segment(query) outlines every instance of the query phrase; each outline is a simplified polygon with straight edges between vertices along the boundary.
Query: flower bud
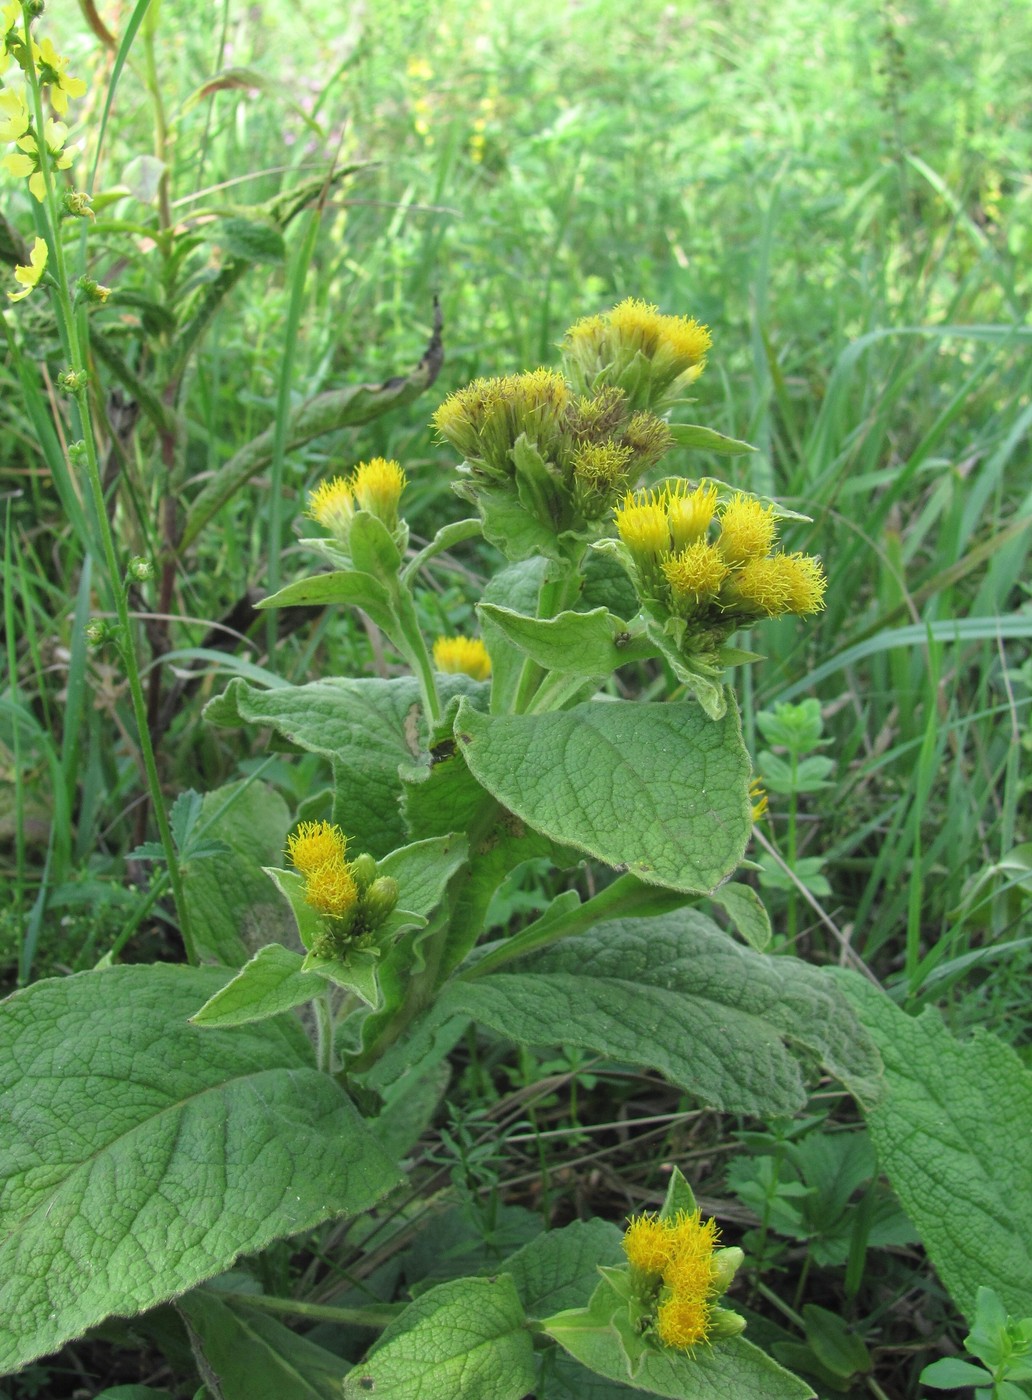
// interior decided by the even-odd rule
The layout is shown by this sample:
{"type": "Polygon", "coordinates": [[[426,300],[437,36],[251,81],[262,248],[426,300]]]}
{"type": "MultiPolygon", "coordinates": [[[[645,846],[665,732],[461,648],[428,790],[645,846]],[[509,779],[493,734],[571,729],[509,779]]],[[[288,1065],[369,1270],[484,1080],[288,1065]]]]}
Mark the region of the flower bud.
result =
{"type": "Polygon", "coordinates": [[[152,562],[144,557],[140,556],[135,556],[130,559],[128,566],[128,574],[134,581],[142,583],[148,581],[154,577],[155,570],[152,562]]]}
{"type": "Polygon", "coordinates": [[[350,865],[351,874],[360,895],[365,895],[376,878],[376,863],[373,857],[367,853],[362,853],[353,860],[350,865]]]}
{"type": "Polygon", "coordinates": [[[737,1271],[745,1260],[744,1252],[739,1247],[725,1247],[715,1251],[713,1257],[714,1270],[713,1277],[713,1283],[715,1291],[718,1296],[726,1291],[732,1282],[737,1271]]]}
{"type": "Polygon", "coordinates": [[[709,1340],[721,1340],[740,1335],[746,1329],[746,1320],[738,1314],[724,1308],[712,1308],[709,1315],[709,1323],[708,1336],[709,1340]]]}
{"type": "Polygon", "coordinates": [[[77,280],[76,287],[77,291],[82,300],[91,305],[103,305],[111,294],[111,288],[101,285],[91,278],[84,275],[77,280]]]}
{"type": "Polygon", "coordinates": [[[364,904],[370,926],[375,927],[383,923],[397,905],[399,894],[398,882],[392,877],[378,877],[371,885],[365,895],[364,904]]]}
{"type": "Polygon", "coordinates": [[[62,198],[63,205],[68,214],[74,217],[84,217],[94,221],[95,217],[92,207],[92,199],[88,193],[77,191],[66,191],[62,198]]]}
{"type": "Polygon", "coordinates": [[[70,444],[68,450],[69,463],[74,468],[82,468],[88,465],[87,447],[85,441],[80,439],[70,444]]]}
{"type": "Polygon", "coordinates": [[[89,376],[87,370],[75,370],[69,369],[59,373],[57,377],[57,385],[63,391],[73,395],[82,392],[86,387],[89,381],[89,376]]]}

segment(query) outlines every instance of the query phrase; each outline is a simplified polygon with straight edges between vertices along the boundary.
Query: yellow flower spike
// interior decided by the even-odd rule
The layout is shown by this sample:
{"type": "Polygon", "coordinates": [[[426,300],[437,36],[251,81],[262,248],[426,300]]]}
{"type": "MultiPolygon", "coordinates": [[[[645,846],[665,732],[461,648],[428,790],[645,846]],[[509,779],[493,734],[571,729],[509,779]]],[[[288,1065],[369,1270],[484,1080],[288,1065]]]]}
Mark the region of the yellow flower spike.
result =
{"type": "Polygon", "coordinates": [[[491,674],[491,660],[484,643],[478,639],[459,637],[438,637],[433,644],[433,656],[436,670],[452,674],[466,674],[479,681],[487,680],[491,674]]]}
{"type": "Polygon", "coordinates": [[[778,563],[787,592],[786,612],[798,615],[813,614],[823,609],[827,581],[820,558],[796,553],[791,555],[779,554],[774,556],[774,561],[778,563]]]}
{"type": "Polygon", "coordinates": [[[340,476],[321,483],[310,492],[307,515],[332,533],[340,543],[347,545],[355,504],[350,485],[340,476]]]}
{"type": "Polygon", "coordinates": [[[716,511],[718,496],[717,486],[704,480],[689,492],[687,482],[679,482],[667,490],[665,497],[666,510],[671,536],[675,550],[682,550],[705,536],[716,511]]]}
{"type": "Polygon", "coordinates": [[[769,804],[768,796],[762,786],[761,780],[757,778],[751,782],[748,793],[751,804],[751,818],[754,823],[759,821],[767,812],[769,804]]]}
{"type": "Polygon", "coordinates": [[[660,1341],[673,1348],[689,1351],[707,1339],[711,1323],[711,1307],[703,1298],[673,1295],[662,1304],[657,1312],[656,1329],[660,1341]]]}
{"type": "Polygon", "coordinates": [[[785,556],[752,559],[732,575],[728,590],[730,607],[740,608],[773,618],[784,614],[788,609],[790,594],[790,586],[780,562],[785,556]]]}
{"type": "Polygon", "coordinates": [[[376,457],[367,462],[360,462],[353,473],[349,485],[358,507],[379,518],[392,531],[397,524],[399,500],[406,483],[405,473],[397,461],[376,457]]]}
{"type": "Polygon", "coordinates": [[[304,893],[305,901],[320,913],[331,917],[340,918],[349,913],[358,902],[358,890],[354,879],[343,859],[331,858],[307,874],[304,893]]]}
{"type": "Polygon", "coordinates": [[[660,1274],[670,1264],[672,1239],[671,1234],[665,1223],[651,1213],[644,1213],[630,1218],[622,1242],[624,1251],[631,1265],[649,1274],[660,1274]]]}
{"type": "Polygon", "coordinates": [[[38,285],[47,263],[48,255],[48,246],[43,238],[36,236],[30,255],[29,266],[17,266],[14,270],[14,278],[22,285],[22,290],[8,293],[9,301],[16,302],[22,300],[38,285]]]}
{"type": "Polygon", "coordinates": [[[699,539],[663,563],[662,571],[673,592],[675,601],[683,605],[689,601],[696,606],[715,597],[730,569],[720,552],[714,545],[703,539],[699,539]]]}
{"type": "Polygon", "coordinates": [[[16,142],[27,133],[30,123],[29,110],[21,92],[5,89],[0,95],[0,142],[16,142]]]}
{"type": "Polygon", "coordinates": [[[655,492],[647,491],[642,493],[629,493],[615,512],[617,531],[638,565],[651,568],[670,551],[670,537],[666,513],[661,498],[655,492]]]}
{"type": "Polygon", "coordinates": [[[300,873],[308,875],[331,861],[344,862],[347,840],[340,827],[325,821],[301,821],[298,830],[287,838],[286,855],[300,873]]]}
{"type": "Polygon", "coordinates": [[[719,511],[720,526],[719,547],[729,563],[738,564],[763,558],[769,551],[776,537],[777,521],[774,506],[765,506],[753,497],[738,492],[719,511]]]}
{"type": "Polygon", "coordinates": [[[52,41],[46,37],[41,44],[33,44],[33,55],[40,83],[50,87],[50,100],[55,110],[63,117],[67,112],[69,98],[78,98],[85,94],[88,86],[83,79],[72,77],[67,72],[68,59],[58,55],[52,41]]]}

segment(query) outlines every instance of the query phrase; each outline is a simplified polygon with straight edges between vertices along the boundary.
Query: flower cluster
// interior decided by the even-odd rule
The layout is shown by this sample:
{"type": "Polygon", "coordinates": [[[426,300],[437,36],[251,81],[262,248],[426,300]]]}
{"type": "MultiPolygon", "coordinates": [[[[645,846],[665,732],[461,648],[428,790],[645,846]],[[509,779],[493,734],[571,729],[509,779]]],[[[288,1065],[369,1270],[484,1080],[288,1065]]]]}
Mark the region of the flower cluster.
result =
{"type": "Polygon", "coordinates": [[[745,1326],[740,1317],[716,1306],[716,1299],[726,1291],[744,1256],[739,1248],[717,1249],[719,1230],[714,1219],[702,1220],[700,1210],[679,1210],[667,1219],[648,1213],[630,1218],[622,1245],[639,1286],[638,1290],[650,1327],[663,1345],[687,1351],[714,1338],[735,1335],[745,1326]]]}
{"type": "MultiPolygon", "coordinates": [[[[65,148],[68,130],[61,121],[49,117],[44,123],[41,142],[39,130],[24,88],[5,88],[0,94],[0,140],[14,144],[15,150],[3,158],[3,166],[16,178],[27,178],[30,192],[41,203],[46,193],[44,159],[51,172],[66,169],[71,165],[71,155],[65,148]]],[[[49,37],[38,44],[26,31],[22,4],[17,0],[9,0],[0,13],[3,37],[0,43],[0,74],[6,75],[13,61],[48,95],[51,106],[62,117],[67,114],[69,99],[82,96],[86,90],[85,82],[67,72],[68,60],[59,55],[49,37]]]]}
{"type": "Polygon", "coordinates": [[[628,494],[616,512],[616,526],[633,577],[645,606],[657,617],[679,621],[684,655],[713,655],[733,632],[762,618],[813,614],[822,608],[826,582],[821,562],[817,557],[774,550],[778,525],[776,508],[738,491],[721,503],[717,486],[705,481],[693,487],[680,479],[660,489],[628,494]]]}
{"type": "Polygon", "coordinates": [[[330,532],[336,542],[347,549],[352,523],[356,510],[364,510],[380,520],[394,536],[398,536],[402,528],[398,515],[400,498],[406,484],[405,473],[398,462],[377,457],[367,462],[359,462],[349,478],[337,477],[320,483],[309,495],[308,515],[330,532]]]}
{"type": "Polygon", "coordinates": [[[346,857],[347,839],[339,827],[326,822],[303,821],[287,841],[286,853],[294,867],[304,878],[304,898],[307,904],[326,919],[326,926],[311,948],[316,956],[341,957],[350,946],[366,946],[376,941],[374,936],[396,905],[398,897],[398,884],[391,876],[376,876],[376,864],[371,856],[364,854],[349,862],[346,857]]]}
{"type": "Polygon", "coordinates": [[[479,681],[486,681],[491,675],[491,660],[484,643],[478,639],[459,637],[448,638],[441,636],[433,642],[433,658],[436,669],[444,673],[465,674],[479,681]]]}
{"type": "Polygon", "coordinates": [[[568,376],[581,393],[593,393],[603,385],[620,387],[641,407],[657,409],[670,402],[702,373],[711,338],[708,328],[691,318],[661,314],[655,306],[636,299],[626,299],[607,313],[581,319],[568,330],[561,347],[568,376]]]}

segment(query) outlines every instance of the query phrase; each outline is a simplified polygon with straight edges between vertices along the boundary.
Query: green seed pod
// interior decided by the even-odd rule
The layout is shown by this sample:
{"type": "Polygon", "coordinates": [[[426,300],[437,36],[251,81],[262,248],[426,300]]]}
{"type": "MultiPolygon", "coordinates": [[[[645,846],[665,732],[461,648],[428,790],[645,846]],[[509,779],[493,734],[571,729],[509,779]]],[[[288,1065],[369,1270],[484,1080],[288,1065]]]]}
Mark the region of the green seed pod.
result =
{"type": "Polygon", "coordinates": [[[378,877],[370,886],[364,898],[365,909],[370,927],[375,928],[384,922],[397,905],[399,894],[399,887],[397,881],[391,877],[378,877]]]}
{"type": "Polygon", "coordinates": [[[350,864],[350,870],[360,896],[364,895],[376,878],[376,863],[373,857],[366,852],[356,857],[350,864]]]}

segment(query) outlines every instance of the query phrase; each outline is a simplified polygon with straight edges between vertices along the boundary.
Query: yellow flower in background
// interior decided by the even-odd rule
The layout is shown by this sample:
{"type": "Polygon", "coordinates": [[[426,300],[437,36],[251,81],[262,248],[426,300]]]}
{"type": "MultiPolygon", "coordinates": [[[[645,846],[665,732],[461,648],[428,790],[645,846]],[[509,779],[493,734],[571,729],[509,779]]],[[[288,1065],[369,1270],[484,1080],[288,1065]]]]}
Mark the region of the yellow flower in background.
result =
{"type": "Polygon", "coordinates": [[[397,525],[399,500],[406,483],[405,473],[398,462],[377,457],[358,464],[348,484],[358,507],[377,517],[391,530],[397,525]]]}
{"type": "Polygon", "coordinates": [[[286,854],[296,869],[303,874],[309,874],[329,861],[343,860],[346,851],[347,839],[339,827],[324,820],[319,822],[301,821],[296,832],[287,838],[286,854]]]}
{"type": "MultiPolygon", "coordinates": [[[[41,204],[45,198],[45,182],[41,167],[41,158],[36,135],[30,131],[17,141],[18,152],[10,154],[4,158],[3,163],[9,172],[18,178],[27,177],[30,191],[41,204]]],[[[48,118],[44,130],[44,138],[51,170],[69,168],[72,162],[71,154],[63,148],[68,132],[64,124],[48,118]]]]}
{"type": "Polygon", "coordinates": [[[38,285],[47,263],[48,255],[48,246],[43,238],[36,236],[30,255],[29,266],[15,266],[14,276],[23,288],[16,292],[8,292],[8,298],[13,302],[22,300],[38,285]]]}
{"type": "Polygon", "coordinates": [[[33,55],[40,83],[50,87],[50,100],[55,110],[62,116],[67,113],[69,98],[77,98],[85,94],[88,84],[82,79],[70,76],[66,71],[69,60],[59,55],[50,39],[46,38],[38,45],[33,42],[33,55]]]}
{"type": "Polygon", "coordinates": [[[27,133],[30,123],[29,112],[22,92],[6,89],[0,93],[0,140],[7,142],[16,142],[27,133]]]}
{"type": "Polygon", "coordinates": [[[777,528],[776,512],[773,506],[765,506],[754,498],[738,492],[719,511],[720,531],[718,546],[729,563],[737,564],[761,558],[767,554],[774,542],[777,528]]]}
{"type": "Polygon", "coordinates": [[[23,21],[22,8],[19,0],[11,0],[0,9],[0,32],[3,36],[0,42],[0,76],[9,68],[12,51],[22,41],[22,27],[23,21]]]}
{"type": "Polygon", "coordinates": [[[751,804],[751,818],[754,823],[758,821],[766,814],[769,804],[768,796],[762,786],[761,780],[757,778],[751,782],[748,793],[751,804]]]}
{"type": "Polygon", "coordinates": [[[436,670],[452,674],[466,674],[479,681],[487,680],[491,674],[491,660],[484,643],[478,639],[459,637],[438,637],[433,644],[433,656],[436,670]]]}
{"type": "Polygon", "coordinates": [[[321,482],[309,495],[308,516],[328,530],[342,543],[347,543],[355,505],[350,485],[342,477],[336,477],[331,480],[321,482]]]}

